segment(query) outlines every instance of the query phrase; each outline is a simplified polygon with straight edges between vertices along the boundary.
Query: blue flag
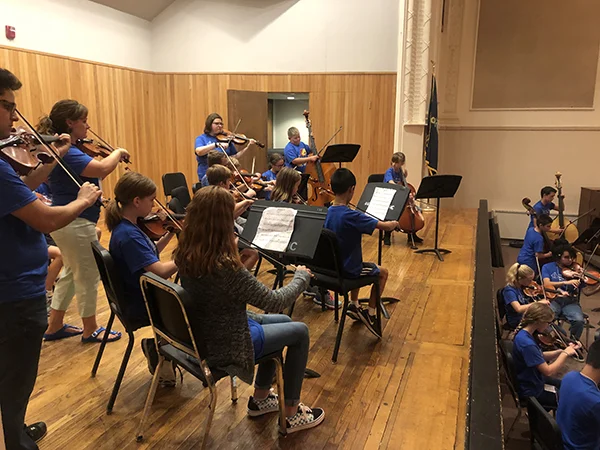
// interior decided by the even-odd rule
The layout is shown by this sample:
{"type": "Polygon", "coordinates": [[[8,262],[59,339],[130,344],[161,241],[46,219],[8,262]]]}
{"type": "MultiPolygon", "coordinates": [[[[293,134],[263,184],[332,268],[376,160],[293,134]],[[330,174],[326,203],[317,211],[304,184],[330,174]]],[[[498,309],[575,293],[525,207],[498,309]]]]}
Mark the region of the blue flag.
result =
{"type": "Polygon", "coordinates": [[[426,166],[430,175],[437,175],[438,159],[438,116],[437,93],[437,89],[435,76],[432,76],[430,100],[424,138],[424,154],[426,166]]]}

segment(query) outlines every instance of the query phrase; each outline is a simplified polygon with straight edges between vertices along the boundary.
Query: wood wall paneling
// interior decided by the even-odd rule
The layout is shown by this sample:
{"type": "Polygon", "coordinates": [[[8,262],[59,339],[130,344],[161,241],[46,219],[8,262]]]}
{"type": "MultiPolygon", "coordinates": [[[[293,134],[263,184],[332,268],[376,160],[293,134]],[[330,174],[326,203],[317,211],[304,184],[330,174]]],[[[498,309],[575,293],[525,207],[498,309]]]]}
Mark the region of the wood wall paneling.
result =
{"type": "MultiPolygon", "coordinates": [[[[20,110],[32,121],[49,112],[55,102],[64,98],[74,98],[88,106],[90,112],[88,121],[94,130],[112,145],[127,148],[132,154],[132,168],[152,178],[160,188],[162,173],[181,171],[185,174],[190,185],[197,181],[195,160],[193,149],[195,137],[202,133],[206,115],[215,111],[221,113],[227,122],[227,89],[272,92],[308,92],[310,96],[311,116],[317,147],[323,145],[341,124],[343,128],[334,143],[360,143],[361,150],[355,162],[349,165],[357,176],[358,190],[362,191],[369,174],[382,172],[388,167],[393,147],[396,75],[388,73],[324,74],[174,74],[145,72],[0,46],[0,65],[14,72],[23,81],[23,87],[16,96],[20,110]]],[[[114,184],[123,171],[122,167],[103,181],[105,197],[112,197],[114,184]]]]}

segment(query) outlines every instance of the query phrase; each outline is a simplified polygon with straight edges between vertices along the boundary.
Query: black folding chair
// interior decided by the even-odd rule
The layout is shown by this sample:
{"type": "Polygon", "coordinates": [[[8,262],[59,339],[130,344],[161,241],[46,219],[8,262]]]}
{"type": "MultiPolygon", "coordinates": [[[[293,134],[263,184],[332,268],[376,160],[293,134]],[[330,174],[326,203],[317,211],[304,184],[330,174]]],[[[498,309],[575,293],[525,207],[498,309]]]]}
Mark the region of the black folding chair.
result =
{"type": "MultiPolygon", "coordinates": [[[[155,396],[161,367],[166,359],[171,360],[208,386],[210,392],[209,413],[206,423],[201,448],[205,448],[213,418],[217,400],[216,382],[220,379],[229,376],[225,371],[209,367],[205,358],[207,353],[204,343],[192,329],[187,313],[187,307],[191,301],[188,294],[181,286],[163,279],[151,273],[145,273],[141,278],[140,282],[154,334],[159,360],[149,391],[137,434],[137,442],[142,441],[146,421],[155,396]]],[[[280,414],[279,425],[281,434],[286,434],[285,402],[284,398],[282,356],[281,351],[261,357],[256,364],[269,360],[275,361],[276,367],[276,379],[279,398],[280,414]]],[[[235,380],[231,376],[231,393],[232,403],[237,401],[237,390],[235,380]]]]}
{"type": "Polygon", "coordinates": [[[508,388],[517,409],[517,415],[505,434],[505,444],[509,440],[511,432],[515,425],[522,415],[523,409],[525,407],[526,399],[522,399],[519,395],[518,390],[518,381],[512,353],[513,345],[512,341],[503,340],[499,342],[499,348],[508,388]]]}
{"type": "Polygon", "coordinates": [[[374,183],[383,182],[384,180],[384,175],[386,174],[370,174],[368,178],[368,183],[374,183]]]}
{"type": "MultiPolygon", "coordinates": [[[[125,297],[123,282],[121,277],[115,266],[112,256],[100,243],[96,241],[91,244],[95,260],[99,271],[111,312],[110,316],[106,329],[111,330],[116,315],[123,325],[128,336],[128,342],[107,408],[107,414],[111,414],[134,344],[134,331],[145,326],[149,326],[149,323],[137,323],[123,314],[125,297]]],[[[91,373],[91,377],[95,377],[108,339],[109,333],[105,332],[94,363],[91,373]]]]}
{"type": "Polygon", "coordinates": [[[185,210],[190,203],[191,199],[187,186],[180,186],[172,189],[171,194],[172,199],[177,199],[185,210]]]}
{"type": "Polygon", "coordinates": [[[528,414],[532,448],[537,448],[536,444],[543,450],[564,450],[561,432],[555,420],[541,405],[535,397],[529,397],[527,403],[527,408],[528,414]]]}
{"type": "Polygon", "coordinates": [[[186,178],[184,174],[180,172],[175,173],[165,173],[162,177],[162,181],[164,193],[166,197],[172,196],[172,192],[174,188],[180,187],[184,187],[188,189],[186,178]]]}
{"type": "Polygon", "coordinates": [[[365,276],[353,279],[344,278],[342,270],[343,266],[340,254],[339,245],[336,235],[330,230],[323,228],[321,234],[313,260],[306,260],[300,259],[300,262],[310,268],[314,275],[311,284],[323,289],[335,292],[335,306],[334,317],[337,324],[339,317],[338,309],[339,299],[339,294],[343,294],[344,302],[341,318],[339,323],[335,346],[332,357],[333,363],[337,362],[346,316],[349,304],[349,292],[354,289],[372,285],[377,293],[377,321],[381,329],[381,313],[382,309],[379,286],[379,276],[365,276]]]}
{"type": "Polygon", "coordinates": [[[501,327],[498,331],[498,338],[500,339],[505,337],[504,334],[505,331],[509,333],[516,328],[511,327],[509,323],[505,320],[506,316],[506,307],[503,296],[504,286],[496,291],[496,305],[499,319],[499,323],[501,327]]]}
{"type": "Polygon", "coordinates": [[[198,190],[202,188],[202,186],[201,182],[197,182],[192,185],[192,193],[195,194],[198,190]]]}

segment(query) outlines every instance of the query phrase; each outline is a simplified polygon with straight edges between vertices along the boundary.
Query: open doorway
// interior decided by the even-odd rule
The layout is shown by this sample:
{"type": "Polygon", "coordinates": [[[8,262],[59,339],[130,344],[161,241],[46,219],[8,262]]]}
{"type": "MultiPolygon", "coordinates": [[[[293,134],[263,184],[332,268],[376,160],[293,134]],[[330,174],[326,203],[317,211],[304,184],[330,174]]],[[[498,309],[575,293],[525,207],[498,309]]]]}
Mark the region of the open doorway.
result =
{"type": "Polygon", "coordinates": [[[303,115],[304,110],[309,110],[309,93],[268,93],[268,121],[267,140],[269,153],[276,152],[283,154],[283,150],[289,141],[288,140],[287,132],[290,127],[295,127],[299,130],[302,142],[308,143],[308,133],[303,115]]]}

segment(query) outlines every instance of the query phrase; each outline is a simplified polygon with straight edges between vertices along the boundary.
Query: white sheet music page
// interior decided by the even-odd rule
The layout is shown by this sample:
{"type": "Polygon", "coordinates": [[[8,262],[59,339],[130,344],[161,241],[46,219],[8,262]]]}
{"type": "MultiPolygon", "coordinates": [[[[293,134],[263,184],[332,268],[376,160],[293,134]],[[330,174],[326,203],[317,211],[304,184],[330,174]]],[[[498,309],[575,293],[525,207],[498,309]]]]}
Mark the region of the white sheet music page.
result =
{"type": "Polygon", "coordinates": [[[286,250],[294,230],[294,226],[297,210],[292,208],[268,207],[263,211],[253,243],[262,249],[283,252],[286,250]]]}
{"type": "Polygon", "coordinates": [[[372,216],[377,218],[382,221],[384,221],[390,206],[396,193],[396,189],[390,189],[378,187],[375,187],[373,195],[371,199],[367,208],[366,212],[372,216]]]}

